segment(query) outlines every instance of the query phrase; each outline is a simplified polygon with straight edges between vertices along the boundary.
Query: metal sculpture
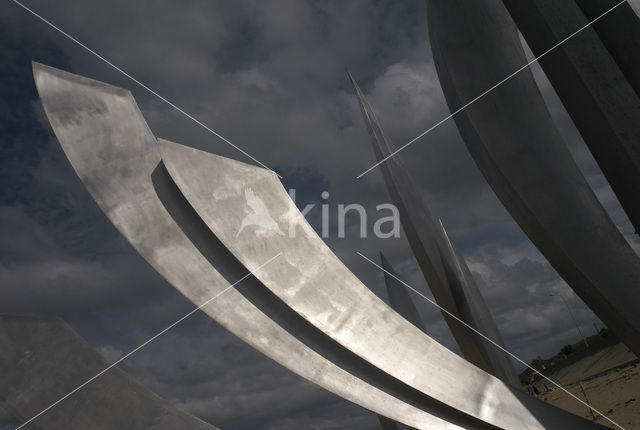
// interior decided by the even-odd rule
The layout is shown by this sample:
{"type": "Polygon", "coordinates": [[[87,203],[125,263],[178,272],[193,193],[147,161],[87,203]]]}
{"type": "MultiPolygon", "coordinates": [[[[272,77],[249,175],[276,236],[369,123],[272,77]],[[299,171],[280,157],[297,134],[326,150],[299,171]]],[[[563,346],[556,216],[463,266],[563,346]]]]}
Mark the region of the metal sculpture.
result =
{"type": "Polygon", "coordinates": [[[572,428],[601,428],[537,400],[472,365],[425,335],[378,299],[331,253],[294,205],[273,172],[166,141],[155,141],[128,91],[37,64],[33,71],[45,112],[71,164],[107,216],[148,262],[181,292],[237,336],[276,361],[309,380],[372,411],[415,428],[473,428],[538,429],[555,427],[572,428]],[[238,284],[249,268],[254,269],[254,274],[238,284]],[[287,235],[290,226],[297,234],[287,235]]]}
{"type": "Polygon", "coordinates": [[[241,339],[285,367],[330,391],[366,408],[418,428],[460,428],[424,411],[428,406],[419,408],[400,400],[366,381],[367,374],[361,377],[354,376],[346,365],[339,362],[343,353],[298,320],[296,314],[281,306],[253,276],[230,288],[233,283],[247,275],[247,269],[238,263],[202,223],[176,188],[161,162],[156,142],[129,91],[39,64],[34,63],[34,77],[46,114],[61,145],[75,170],[103,211],[123,235],[150,264],[177,289],[196,305],[201,305],[218,294],[217,299],[205,305],[202,310],[241,339]]]}
{"type": "MultiPolygon", "coordinates": [[[[109,362],[60,319],[13,316],[0,316],[0,381],[0,404],[13,415],[24,422],[28,420],[109,366],[109,362]]],[[[34,430],[94,429],[98,430],[129,429],[162,430],[215,430],[215,427],[178,409],[169,402],[159,397],[119,368],[113,368],[93,384],[88,384],[70,398],[64,400],[47,412],[46,420],[35,420],[28,423],[28,428],[34,430]]]]}
{"type": "MultiPolygon", "coordinates": [[[[640,274],[640,260],[615,226],[585,180],[555,126],[530,71],[525,69],[454,116],[455,121],[469,151],[491,187],[512,216],[550,263],[600,319],[611,328],[630,349],[640,356],[640,290],[636,287],[640,274]]],[[[436,68],[450,109],[454,111],[527,63],[515,25],[502,3],[492,0],[432,0],[428,2],[430,39],[436,68]]],[[[516,1],[520,6],[537,4],[537,1],[516,1]]],[[[557,5],[568,2],[546,2],[557,5]]]]}
{"type": "Polygon", "coordinates": [[[412,298],[405,285],[398,281],[398,277],[396,272],[385,256],[380,252],[381,267],[385,270],[384,275],[385,284],[391,307],[408,321],[425,333],[428,334],[425,323],[422,319],[412,298]]]}
{"type": "MultiPolygon", "coordinates": [[[[463,413],[469,420],[467,426],[489,425],[505,428],[540,428],[562,418],[555,409],[533,398],[464,360],[423,333],[391,309],[358,280],[331,251],[307,222],[278,180],[274,172],[158,138],[163,163],[179,189],[208,227],[243,265],[250,267],[267,255],[282,253],[281,257],[255,274],[256,278],[287,306],[329,338],[350,352],[363,368],[372,366],[402,384],[404,388],[395,395],[409,402],[412,392],[447,406],[447,413],[463,413]],[[263,221],[238,234],[246,217],[254,217],[263,221]]],[[[429,409],[435,415],[437,409],[429,409]]]]}
{"type": "MultiPolygon", "coordinates": [[[[398,209],[402,226],[420,268],[438,304],[447,311],[442,314],[465,358],[472,363],[515,387],[520,387],[520,383],[510,359],[506,353],[495,345],[499,345],[504,349],[504,343],[500,334],[479,290],[460,255],[453,252],[450,240],[441,232],[441,227],[431,214],[421,197],[398,156],[388,160],[380,166],[391,199],[398,209]],[[492,344],[467,327],[472,327],[496,343],[492,344]]],[[[395,148],[384,132],[374,113],[353,77],[349,74],[363,114],[376,157],[379,161],[395,152],[395,148]]]]}

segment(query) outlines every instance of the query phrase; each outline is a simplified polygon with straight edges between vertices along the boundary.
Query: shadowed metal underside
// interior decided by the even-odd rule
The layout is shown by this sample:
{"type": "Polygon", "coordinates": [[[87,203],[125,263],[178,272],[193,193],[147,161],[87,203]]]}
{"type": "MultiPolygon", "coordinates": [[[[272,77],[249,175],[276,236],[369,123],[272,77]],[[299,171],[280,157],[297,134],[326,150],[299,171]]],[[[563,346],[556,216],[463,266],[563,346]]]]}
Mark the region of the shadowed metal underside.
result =
{"type": "MultiPolygon", "coordinates": [[[[640,356],[640,287],[640,260],[611,220],[586,181],[554,124],[531,73],[527,68],[456,115],[454,119],[468,149],[487,181],[506,208],[527,235],[569,285],[591,309],[631,350],[640,356]]],[[[527,63],[515,25],[502,3],[494,0],[430,0],[428,4],[430,40],[436,68],[450,109],[454,111],[527,63]]],[[[517,1],[512,3],[528,8],[539,1],[517,1]]],[[[563,1],[547,1],[548,6],[571,3],[563,1]]]]}

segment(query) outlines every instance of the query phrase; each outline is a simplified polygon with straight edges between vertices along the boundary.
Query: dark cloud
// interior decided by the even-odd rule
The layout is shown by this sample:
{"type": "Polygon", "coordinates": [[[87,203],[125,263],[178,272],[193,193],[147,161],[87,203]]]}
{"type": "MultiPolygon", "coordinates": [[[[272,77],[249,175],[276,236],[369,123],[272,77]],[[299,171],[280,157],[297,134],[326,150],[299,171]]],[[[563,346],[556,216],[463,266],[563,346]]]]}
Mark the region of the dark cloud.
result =
{"type": "MultiPolygon", "coordinates": [[[[345,72],[348,68],[361,85],[388,134],[399,147],[449,114],[431,59],[424,1],[358,0],[343,2],[281,0],[265,2],[224,1],[170,2],[26,1],[33,9],[284,176],[284,186],[296,189],[297,205],[317,204],[309,219],[319,231],[319,205],[328,204],[333,215],[338,203],[361,203],[368,209],[370,233],[376,205],[390,201],[378,169],[357,181],[354,177],[375,162],[368,136],[345,72]],[[321,198],[322,190],[331,192],[328,201],[321,198]]],[[[0,312],[61,316],[106,356],[115,359],[185,314],[193,306],[161,278],[129,246],[100,211],[74,173],[51,132],[37,99],[30,68],[31,59],[131,89],[155,135],[247,162],[246,157],[11,2],[0,5],[0,176],[3,186],[0,201],[0,312]]],[[[553,353],[577,336],[562,301],[548,293],[564,294],[584,332],[591,332],[595,317],[562,281],[503,209],[470,157],[452,121],[447,122],[400,154],[434,215],[441,218],[464,254],[510,349],[525,360],[553,353]]],[[[123,363],[123,367],[159,394],[212,423],[232,429],[373,429],[379,426],[370,413],[312,385],[253,350],[205,316],[198,313],[123,363]]],[[[327,244],[380,298],[387,300],[382,274],[354,253],[359,251],[376,261],[382,249],[404,280],[430,298],[431,294],[404,239],[359,238],[354,222],[343,239],[338,238],[334,215],[327,244]]],[[[575,157],[609,213],[638,251],[640,245],[619,205],[542,72],[534,67],[542,92],[575,157]]],[[[419,309],[433,337],[454,351],[458,350],[437,308],[419,298],[419,309]]],[[[11,428],[0,416],[0,428],[11,428]]]]}

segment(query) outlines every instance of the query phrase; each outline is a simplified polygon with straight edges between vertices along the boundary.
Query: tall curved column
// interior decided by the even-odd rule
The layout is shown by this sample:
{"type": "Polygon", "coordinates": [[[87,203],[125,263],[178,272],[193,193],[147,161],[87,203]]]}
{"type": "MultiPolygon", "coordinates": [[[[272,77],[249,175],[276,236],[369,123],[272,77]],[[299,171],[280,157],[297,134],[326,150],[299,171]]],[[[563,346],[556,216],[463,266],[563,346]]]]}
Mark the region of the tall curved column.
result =
{"type": "MultiPolygon", "coordinates": [[[[438,305],[447,310],[442,314],[465,358],[472,363],[515,387],[521,386],[512,363],[504,351],[477,335],[469,326],[482,333],[498,345],[504,349],[504,342],[478,288],[468,270],[464,271],[462,265],[466,268],[466,264],[460,255],[452,252],[451,243],[423,200],[399,157],[395,156],[380,165],[389,194],[400,214],[400,220],[413,253],[438,305]]],[[[349,74],[363,114],[377,160],[381,160],[396,151],[395,146],[386,136],[373,110],[366,100],[355,80],[349,74]]]]}
{"type": "MultiPolygon", "coordinates": [[[[574,0],[503,0],[505,4],[535,55],[539,55],[583,27],[587,27],[539,60],[540,64],[578,129],[629,218],[636,231],[640,232],[640,130],[640,98],[631,84],[640,90],[639,40],[631,39],[639,33],[638,20],[626,3],[617,8],[591,26],[574,0]]],[[[583,0],[584,10],[598,10],[609,1],[595,1],[583,0]]]]}
{"type": "MultiPolygon", "coordinates": [[[[0,402],[12,415],[25,422],[109,366],[109,362],[60,319],[13,316],[0,316],[0,402]]],[[[59,403],[41,418],[28,423],[27,427],[32,430],[57,430],[80,429],[104,430],[123,429],[167,430],[217,430],[213,426],[176,408],[169,402],[161,398],[120,369],[115,367],[99,377],[97,381],[84,387],[69,398],[59,403]]]]}
{"type": "Polygon", "coordinates": [[[440,403],[445,410],[465,414],[471,427],[528,428],[550,428],[554,426],[590,426],[591,424],[529,396],[520,389],[512,387],[468,362],[430,338],[395,312],[358,280],[323,242],[296,207],[274,172],[158,138],[161,156],[170,174],[182,193],[215,236],[247,267],[255,267],[255,262],[264,260],[265,256],[280,253],[282,257],[255,273],[255,277],[296,314],[361,360],[361,366],[372,366],[379,371],[379,378],[391,377],[405,385],[397,395],[420,395],[440,403]]]}
{"type": "MultiPolygon", "coordinates": [[[[224,327],[259,351],[297,374],[338,395],[363,407],[413,427],[422,429],[439,428],[447,429],[482,428],[478,420],[409,389],[402,383],[369,366],[307,323],[287,307],[252,275],[236,284],[248,274],[248,268],[255,269],[277,255],[277,251],[256,265],[242,265],[208,229],[176,187],[161,161],[156,142],[129,91],[39,64],[34,63],[34,77],[47,118],[72,166],[104,213],[147,262],[179,291],[224,327]]],[[[47,419],[45,414],[37,419],[47,419]]]]}
{"type": "MultiPolygon", "coordinates": [[[[640,277],[640,260],[613,223],[587,183],[555,126],[530,71],[525,69],[453,117],[469,151],[488,182],[505,207],[531,240],[569,285],[604,323],[608,325],[632,351],[640,356],[640,290],[637,284],[640,277]]],[[[527,63],[515,26],[503,4],[497,0],[430,0],[428,4],[430,40],[437,72],[450,109],[454,111],[527,63]]],[[[521,1],[520,5],[533,4],[537,1],[521,1]]]]}

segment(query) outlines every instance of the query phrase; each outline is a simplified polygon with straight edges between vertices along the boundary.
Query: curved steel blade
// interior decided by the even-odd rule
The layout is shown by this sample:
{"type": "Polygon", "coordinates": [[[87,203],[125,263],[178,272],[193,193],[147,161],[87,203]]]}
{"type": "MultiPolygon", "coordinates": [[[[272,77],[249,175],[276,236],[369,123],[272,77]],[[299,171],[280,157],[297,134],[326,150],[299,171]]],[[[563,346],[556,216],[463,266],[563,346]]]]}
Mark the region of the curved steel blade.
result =
{"type": "Polygon", "coordinates": [[[254,275],[273,293],[315,327],[364,360],[397,380],[435,400],[491,426],[513,429],[538,429],[547,426],[578,426],[587,428],[593,424],[530,397],[518,388],[511,388],[498,379],[466,361],[424,334],[379,299],[351,273],[323,242],[296,207],[274,173],[267,170],[168,141],[159,138],[161,156],[172,178],[201,218],[227,248],[247,267],[253,267],[268,255],[281,252],[281,257],[254,275]]]}
{"type": "MultiPolygon", "coordinates": [[[[34,77],[47,116],[59,141],[76,172],[106,215],[134,247],[158,272],[191,301],[199,305],[225,290],[248,272],[206,228],[181,195],[164,169],[153,136],[129,91],[39,64],[34,63],[34,77]]],[[[478,428],[473,420],[427,399],[415,397],[400,401],[395,394],[398,385],[394,380],[381,385],[374,371],[363,366],[312,328],[305,326],[292,311],[281,305],[255,278],[250,277],[227,291],[201,309],[223,326],[256,349],[289,369],[328,390],[359,405],[412,427],[456,429],[468,427],[478,428]]],[[[256,266],[245,265],[254,269],[278,254],[274,253],[256,266]]]]}

